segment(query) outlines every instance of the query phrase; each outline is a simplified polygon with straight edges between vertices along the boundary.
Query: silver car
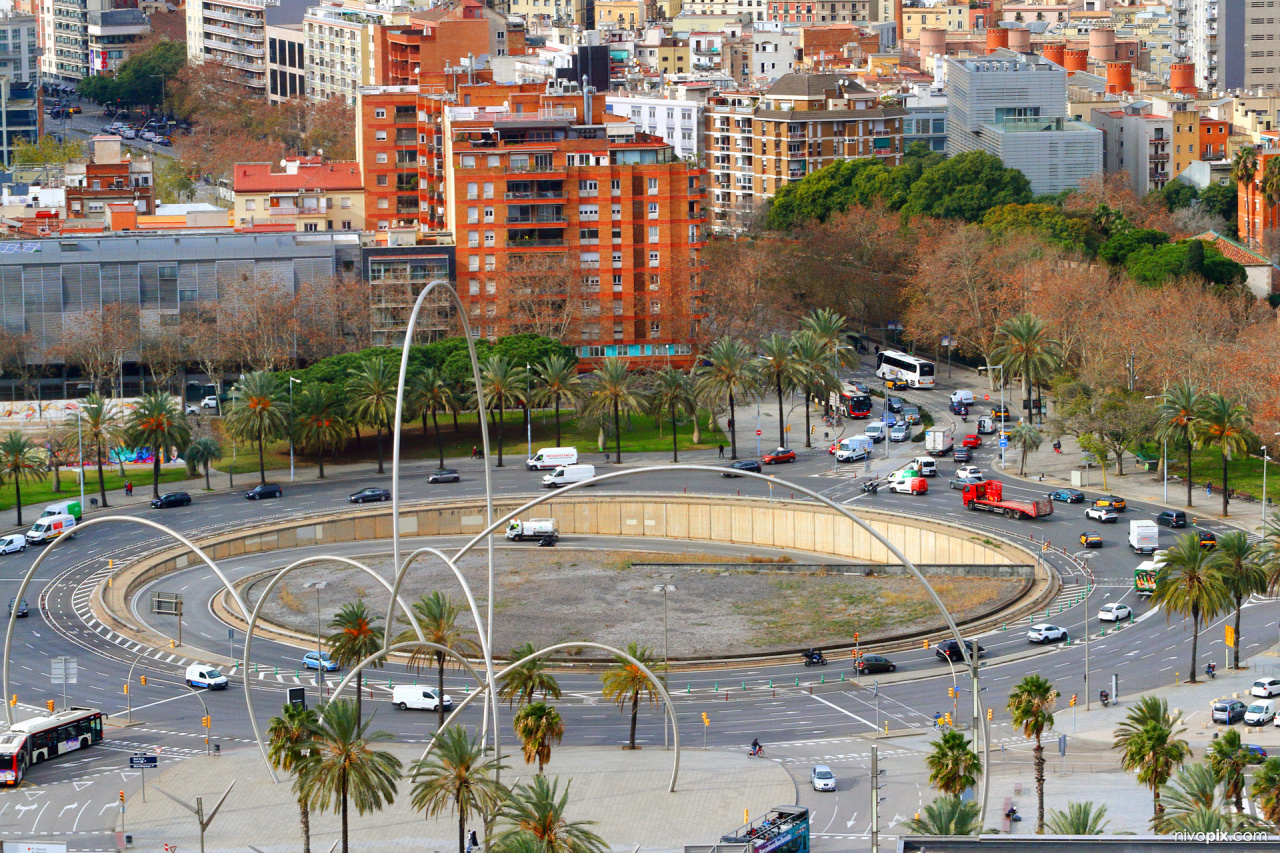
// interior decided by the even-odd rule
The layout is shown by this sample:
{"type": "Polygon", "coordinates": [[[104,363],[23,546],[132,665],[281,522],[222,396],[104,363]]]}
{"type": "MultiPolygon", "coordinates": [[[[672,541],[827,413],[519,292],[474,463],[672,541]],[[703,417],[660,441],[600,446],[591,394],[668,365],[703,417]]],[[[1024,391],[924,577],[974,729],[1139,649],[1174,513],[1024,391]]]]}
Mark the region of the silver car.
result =
{"type": "Polygon", "coordinates": [[[893,426],[889,432],[889,442],[906,442],[910,436],[910,428],[905,424],[900,423],[893,426]]]}
{"type": "Polygon", "coordinates": [[[815,791],[836,791],[836,780],[834,774],[828,766],[824,765],[817,765],[812,769],[811,776],[811,781],[815,791]]]}

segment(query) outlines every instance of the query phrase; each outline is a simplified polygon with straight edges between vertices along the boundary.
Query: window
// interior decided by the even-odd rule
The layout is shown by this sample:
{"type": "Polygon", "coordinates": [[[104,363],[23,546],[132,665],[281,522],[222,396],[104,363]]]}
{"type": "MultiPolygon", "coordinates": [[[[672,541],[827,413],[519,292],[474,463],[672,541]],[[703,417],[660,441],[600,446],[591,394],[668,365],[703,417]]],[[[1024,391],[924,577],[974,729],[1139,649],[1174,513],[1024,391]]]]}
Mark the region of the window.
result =
{"type": "Polygon", "coordinates": [[[494,216],[494,207],[484,207],[484,221],[487,223],[491,223],[495,221],[494,216]]]}
{"type": "Polygon", "coordinates": [[[341,230],[348,231],[354,230],[352,226],[352,220],[341,220],[341,230]]]}
{"type": "Polygon", "coordinates": [[[245,211],[252,211],[256,210],[256,200],[252,199],[248,199],[245,203],[245,211]]]}
{"type": "Polygon", "coordinates": [[[484,235],[484,243],[486,247],[494,247],[496,238],[494,231],[486,231],[484,235]]]}
{"type": "Polygon", "coordinates": [[[616,227],[612,229],[611,235],[612,241],[616,243],[620,243],[622,238],[622,229],[616,227]]]}
{"type": "Polygon", "coordinates": [[[651,219],[657,219],[659,215],[659,205],[655,202],[650,202],[648,208],[648,217],[651,219]]]}
{"type": "Polygon", "coordinates": [[[598,219],[599,209],[598,205],[579,205],[579,219],[595,220],[598,219]]]}
{"type": "Polygon", "coordinates": [[[496,268],[495,256],[491,255],[485,255],[485,271],[494,271],[496,268]]]}
{"type": "Polygon", "coordinates": [[[375,133],[375,141],[384,142],[387,140],[387,132],[384,130],[376,130],[375,133]]]}
{"type": "Polygon", "coordinates": [[[488,199],[494,199],[494,184],[491,182],[485,182],[483,185],[483,198],[488,199]]]}
{"type": "Polygon", "coordinates": [[[471,155],[462,155],[460,158],[460,164],[462,168],[475,168],[475,156],[471,155]]]}
{"type": "Polygon", "coordinates": [[[485,293],[488,295],[495,295],[496,291],[496,285],[495,281],[491,280],[486,280],[485,285],[485,293]]]}
{"type": "Polygon", "coordinates": [[[318,231],[318,223],[310,222],[304,224],[304,232],[314,232],[318,231]]]}
{"type": "Polygon", "coordinates": [[[583,195],[595,195],[598,191],[598,185],[596,180],[579,180],[579,193],[583,195]]]}
{"type": "Polygon", "coordinates": [[[388,162],[388,156],[386,152],[377,152],[375,156],[375,161],[380,164],[384,164],[388,162]]]}
{"type": "Polygon", "coordinates": [[[622,290],[623,282],[623,276],[620,274],[614,274],[612,277],[612,287],[615,292],[619,292],[622,290]]]}
{"type": "Polygon", "coordinates": [[[611,184],[611,194],[616,195],[621,195],[621,179],[612,179],[611,184]]]}
{"type": "Polygon", "coordinates": [[[650,226],[648,230],[648,243],[655,243],[659,242],[659,226],[650,226]]]}
{"type": "Polygon", "coordinates": [[[352,205],[350,197],[341,197],[340,200],[340,209],[350,209],[352,205]]]}
{"type": "Polygon", "coordinates": [[[612,264],[613,268],[621,268],[622,264],[622,252],[618,251],[612,252],[612,264]]]}
{"type": "Polygon", "coordinates": [[[386,108],[375,108],[374,113],[374,117],[377,119],[386,119],[386,108]]]}
{"type": "Polygon", "coordinates": [[[658,178],[648,178],[648,195],[656,195],[658,192],[658,178]]]}
{"type": "Polygon", "coordinates": [[[661,323],[658,321],[652,321],[650,324],[650,334],[653,335],[659,334],[661,331],[661,323]]]}
{"type": "Polygon", "coordinates": [[[579,228],[579,239],[585,243],[593,243],[598,242],[599,236],[599,231],[595,228],[579,228]]]}
{"type": "Polygon", "coordinates": [[[478,183],[474,182],[469,182],[467,185],[467,193],[466,198],[469,200],[473,200],[478,198],[478,183]]]}
{"type": "Polygon", "coordinates": [[[376,186],[388,186],[388,176],[384,174],[380,174],[376,176],[376,186]]]}
{"type": "Polygon", "coordinates": [[[377,201],[377,209],[389,209],[389,200],[386,198],[379,198],[377,201]]]}
{"type": "Polygon", "coordinates": [[[660,264],[660,255],[658,251],[649,251],[649,267],[658,267],[660,264]]]}
{"type": "Polygon", "coordinates": [[[475,255],[468,256],[468,271],[479,271],[479,257],[475,255]]]}
{"type": "Polygon", "coordinates": [[[477,223],[479,220],[479,209],[476,207],[467,207],[467,223],[477,223]]]}
{"type": "Polygon", "coordinates": [[[468,234],[468,247],[479,247],[479,232],[475,231],[470,231],[468,234]]]}

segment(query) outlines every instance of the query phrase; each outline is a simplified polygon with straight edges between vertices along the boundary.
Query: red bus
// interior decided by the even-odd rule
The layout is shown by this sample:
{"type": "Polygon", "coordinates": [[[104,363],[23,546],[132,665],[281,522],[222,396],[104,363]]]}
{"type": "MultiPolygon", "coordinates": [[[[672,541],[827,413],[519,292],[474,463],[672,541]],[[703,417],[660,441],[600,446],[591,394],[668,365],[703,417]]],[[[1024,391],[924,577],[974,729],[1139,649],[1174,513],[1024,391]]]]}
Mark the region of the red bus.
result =
{"type": "Polygon", "coordinates": [[[48,717],[39,717],[18,722],[9,730],[0,735],[0,783],[11,786],[19,784],[30,765],[99,743],[103,738],[103,714],[98,710],[74,707],[48,717]]]}
{"type": "Polygon", "coordinates": [[[831,404],[839,413],[843,417],[858,419],[870,418],[872,410],[872,401],[869,395],[861,391],[855,386],[847,382],[842,385],[841,391],[831,393],[831,404]]]}

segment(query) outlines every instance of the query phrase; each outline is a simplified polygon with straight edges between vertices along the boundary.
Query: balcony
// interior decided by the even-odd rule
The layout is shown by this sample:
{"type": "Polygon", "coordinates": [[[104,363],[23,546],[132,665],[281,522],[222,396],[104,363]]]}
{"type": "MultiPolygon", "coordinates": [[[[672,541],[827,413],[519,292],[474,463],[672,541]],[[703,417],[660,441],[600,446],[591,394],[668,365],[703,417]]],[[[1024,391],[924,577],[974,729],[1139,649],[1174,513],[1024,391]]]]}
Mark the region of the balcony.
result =
{"type": "MultiPolygon", "coordinates": [[[[259,57],[263,57],[265,53],[264,49],[260,47],[255,47],[245,44],[239,44],[219,41],[206,37],[203,43],[208,47],[218,50],[230,51],[250,56],[259,57]]],[[[234,64],[232,61],[228,64],[234,64]]]]}
{"type": "Polygon", "coordinates": [[[1149,160],[1153,162],[1162,162],[1170,160],[1170,155],[1166,153],[1153,153],[1149,155],[1149,160]]]}
{"type": "Polygon", "coordinates": [[[227,36],[233,38],[248,39],[261,42],[265,37],[264,31],[261,27],[257,27],[250,29],[236,29],[231,27],[210,23],[206,23],[204,28],[207,33],[213,33],[227,36]]]}
{"type": "Polygon", "coordinates": [[[216,10],[206,9],[202,11],[205,18],[224,20],[251,25],[261,29],[265,23],[263,18],[216,10]]]}
{"type": "Polygon", "coordinates": [[[558,215],[541,215],[535,216],[513,217],[509,216],[506,221],[508,225],[525,224],[563,224],[568,222],[564,214],[558,215]]]}
{"type": "Polygon", "coordinates": [[[786,137],[790,140],[803,140],[807,139],[807,135],[806,131],[803,130],[799,131],[789,131],[786,137]]]}

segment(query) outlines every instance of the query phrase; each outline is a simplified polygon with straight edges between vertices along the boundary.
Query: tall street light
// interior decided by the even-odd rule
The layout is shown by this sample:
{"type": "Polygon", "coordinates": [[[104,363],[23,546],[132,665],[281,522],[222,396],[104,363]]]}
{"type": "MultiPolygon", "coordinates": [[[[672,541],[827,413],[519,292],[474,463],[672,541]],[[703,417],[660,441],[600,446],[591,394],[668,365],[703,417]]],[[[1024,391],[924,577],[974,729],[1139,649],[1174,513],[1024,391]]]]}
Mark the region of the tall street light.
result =
{"type": "Polygon", "coordinates": [[[327,581],[309,581],[304,583],[304,588],[314,588],[316,592],[317,608],[317,680],[318,706],[323,703],[323,680],[324,676],[323,659],[321,644],[321,625],[320,592],[329,585],[327,581]]]}
{"type": "MultiPolygon", "coordinates": [[[[1262,514],[1262,525],[1264,535],[1268,519],[1268,495],[1266,486],[1267,478],[1267,464],[1269,460],[1268,449],[1264,444],[1261,449],[1263,453],[1264,461],[1262,488],[1262,499],[1263,503],[1262,514]]],[[[1276,432],[1272,434],[1280,437],[1280,432],[1276,432]]]]}
{"type": "MultiPolygon", "coordinates": [[[[78,470],[80,482],[80,498],[81,512],[85,504],[84,466],[81,411],[78,407],[76,411],[77,423],[78,447],[79,462],[78,460],[78,470]]],[[[1265,495],[1265,466],[1264,468],[1264,497],[1265,495]]],[[[1265,502],[1264,504],[1264,525],[1265,523],[1265,502]]]]}
{"type": "Polygon", "coordinates": [[[1009,416],[1005,406],[1004,391],[1004,382],[1003,365],[995,365],[987,364],[987,370],[1000,370],[1000,391],[1001,409],[1005,416],[1005,420],[1002,419],[998,433],[998,439],[1000,447],[1000,466],[1003,471],[1005,464],[1005,449],[1007,442],[1004,432],[1005,425],[1009,416]]]}
{"type": "MultiPolygon", "coordinates": [[[[664,617],[663,648],[664,663],[662,677],[664,685],[667,679],[667,669],[669,665],[668,640],[668,602],[667,593],[676,591],[675,585],[663,583],[652,587],[652,592],[660,592],[663,597],[663,613],[664,617]]],[[[668,723],[664,721],[664,749],[668,747],[668,723]]]]}
{"type": "Polygon", "coordinates": [[[302,380],[289,376],[289,382],[290,416],[289,427],[290,469],[290,482],[293,482],[295,478],[294,455],[293,426],[293,385],[296,383],[301,384],[302,380]]]}
{"type": "MultiPolygon", "coordinates": [[[[1162,438],[1162,459],[1163,481],[1163,502],[1168,503],[1168,480],[1167,457],[1167,437],[1162,438]]],[[[1146,395],[1143,400],[1162,399],[1164,395],[1146,395]]],[[[1265,493],[1265,460],[1264,462],[1264,495],[1265,493]]],[[[1265,502],[1264,504],[1264,524],[1265,522],[1265,502]]],[[[1265,455],[1265,446],[1263,449],[1265,455]]]]}

